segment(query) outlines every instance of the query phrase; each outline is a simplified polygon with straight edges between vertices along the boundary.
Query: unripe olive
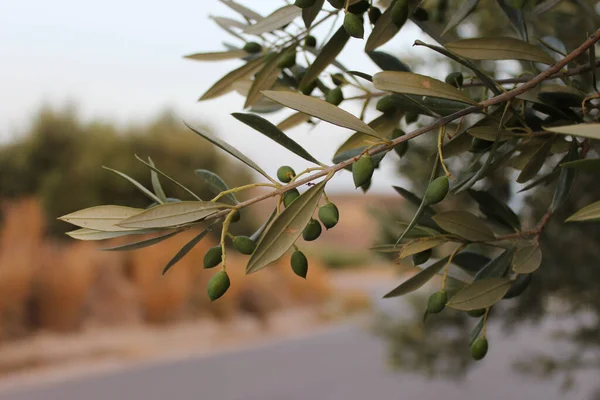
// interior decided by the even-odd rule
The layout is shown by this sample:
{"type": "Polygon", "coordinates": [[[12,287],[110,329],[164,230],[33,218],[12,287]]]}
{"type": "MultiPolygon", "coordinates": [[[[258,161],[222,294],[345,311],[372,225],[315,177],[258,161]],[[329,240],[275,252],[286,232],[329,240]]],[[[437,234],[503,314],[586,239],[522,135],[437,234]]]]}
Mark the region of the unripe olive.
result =
{"type": "Polygon", "coordinates": [[[396,0],[392,7],[392,13],[391,18],[393,23],[400,29],[405,23],[408,17],[408,0],[396,0]]]}
{"type": "Polygon", "coordinates": [[[421,7],[417,7],[413,12],[413,15],[416,20],[421,21],[426,21],[430,18],[429,17],[427,10],[421,7]]]}
{"type": "Polygon", "coordinates": [[[448,193],[449,189],[449,179],[445,176],[434,179],[428,186],[424,195],[423,202],[425,206],[436,204],[440,202],[445,198],[448,193]]]}
{"type": "Polygon", "coordinates": [[[305,42],[305,46],[310,47],[316,47],[317,43],[317,39],[314,36],[310,35],[306,37],[305,42]]]}
{"type": "Polygon", "coordinates": [[[294,188],[286,192],[283,196],[283,203],[285,208],[289,207],[300,195],[300,194],[298,190],[294,188]]]}
{"type": "Polygon", "coordinates": [[[329,203],[319,208],[318,215],[319,218],[327,230],[333,228],[338,223],[339,219],[339,211],[337,207],[333,203],[329,203]]]}
{"type": "Polygon", "coordinates": [[[316,2],[316,0],[296,0],[294,4],[296,6],[300,8],[307,8],[313,6],[316,2]]]}
{"type": "Polygon", "coordinates": [[[446,291],[442,290],[431,295],[428,300],[427,307],[427,312],[430,314],[435,314],[440,313],[444,309],[447,302],[447,295],[446,291]]]}
{"type": "Polygon", "coordinates": [[[294,51],[290,51],[285,54],[280,60],[278,64],[279,68],[289,68],[293,67],[296,63],[296,52],[294,51]]]}
{"type": "Polygon", "coordinates": [[[208,295],[211,302],[216,300],[222,296],[226,293],[230,286],[230,280],[228,274],[224,271],[220,271],[213,275],[210,279],[207,286],[208,295]]]}
{"type": "MultiPolygon", "coordinates": [[[[409,144],[408,141],[404,141],[394,146],[394,150],[398,155],[399,157],[403,157],[408,149],[409,144]]],[[[405,132],[401,129],[395,129],[392,134],[392,140],[405,135],[405,132]]]]}
{"type": "Polygon", "coordinates": [[[256,247],[256,243],[253,240],[246,236],[236,236],[233,241],[233,245],[236,250],[242,254],[249,255],[253,253],[256,247]]]}
{"type": "Polygon", "coordinates": [[[295,175],[296,175],[294,170],[289,166],[281,166],[277,171],[277,177],[281,182],[285,183],[289,183],[295,175]]]}
{"type": "Polygon", "coordinates": [[[386,114],[395,112],[396,110],[396,106],[393,100],[392,96],[388,95],[379,99],[376,105],[376,109],[381,112],[386,114]]]}
{"type": "Polygon", "coordinates": [[[232,223],[236,223],[237,222],[241,219],[241,215],[239,211],[240,210],[235,210],[235,211],[232,217],[230,222],[232,223]]]}
{"type": "Polygon", "coordinates": [[[306,257],[300,250],[295,250],[291,257],[291,266],[294,273],[302,278],[306,278],[307,274],[308,262],[306,257]]]}
{"type": "Polygon", "coordinates": [[[421,265],[427,262],[432,254],[432,250],[428,249],[421,252],[417,253],[412,256],[413,262],[415,266],[421,265]]]}
{"type": "Polygon", "coordinates": [[[365,154],[352,164],[352,168],[353,180],[356,188],[360,187],[370,180],[372,176],[374,171],[374,167],[373,162],[371,158],[368,154],[365,154]]]}
{"type": "Polygon", "coordinates": [[[464,80],[463,74],[460,72],[453,72],[449,74],[445,77],[445,82],[457,88],[458,88],[462,87],[464,80]]]}
{"type": "Polygon", "coordinates": [[[314,89],[315,89],[317,85],[317,82],[318,81],[314,80],[307,86],[302,90],[302,93],[307,96],[311,94],[314,89]]]}
{"type": "Polygon", "coordinates": [[[306,241],[313,241],[317,239],[321,234],[322,230],[320,223],[316,220],[311,218],[311,219],[305,228],[302,233],[303,239],[306,241]]]}
{"type": "Polygon", "coordinates": [[[382,13],[380,9],[376,7],[371,7],[368,12],[369,21],[374,25],[378,20],[381,17],[382,13]]]}
{"type": "Polygon", "coordinates": [[[327,102],[337,106],[341,103],[344,99],[343,93],[340,87],[337,87],[330,90],[329,91],[326,96],[326,100],[327,102]]]}
{"type": "Polygon", "coordinates": [[[350,6],[349,6],[348,10],[350,13],[357,14],[362,14],[368,10],[370,5],[368,0],[362,0],[358,2],[350,6]]]}
{"type": "Polygon", "coordinates": [[[480,138],[474,137],[471,142],[471,146],[469,150],[472,153],[482,153],[489,150],[492,147],[494,142],[485,140],[480,138]]]}
{"type": "Polygon", "coordinates": [[[474,360],[480,360],[484,358],[487,353],[488,349],[488,342],[486,338],[485,337],[481,337],[477,339],[476,339],[471,346],[471,354],[474,360]]]}
{"type": "Polygon", "coordinates": [[[331,75],[332,82],[337,86],[341,86],[342,85],[346,82],[343,76],[344,75],[340,73],[336,73],[331,75]]]}
{"type": "Polygon", "coordinates": [[[343,7],[344,7],[345,3],[346,0],[327,0],[333,8],[340,9],[343,7]]]}
{"type": "Polygon", "coordinates": [[[363,21],[361,17],[355,14],[350,13],[346,13],[343,24],[345,30],[348,35],[352,37],[359,38],[364,38],[364,26],[363,21]]]}
{"type": "Polygon", "coordinates": [[[486,311],[485,309],[478,309],[474,310],[471,310],[467,311],[467,313],[470,317],[477,318],[478,318],[484,315],[486,311]]]}
{"type": "Polygon", "coordinates": [[[248,53],[258,53],[262,51],[262,47],[259,43],[255,42],[249,42],[247,43],[246,43],[243,49],[248,53]]]}
{"type": "Polygon", "coordinates": [[[203,267],[206,269],[213,268],[220,264],[222,260],[222,247],[219,245],[209,248],[204,257],[203,262],[203,267]]]}
{"type": "Polygon", "coordinates": [[[372,181],[370,178],[366,183],[361,186],[361,191],[362,189],[363,193],[367,193],[367,192],[371,186],[372,181]]]}
{"type": "Polygon", "coordinates": [[[419,114],[417,113],[411,112],[407,112],[405,115],[405,121],[407,124],[411,124],[418,121],[419,117],[419,114]]]}

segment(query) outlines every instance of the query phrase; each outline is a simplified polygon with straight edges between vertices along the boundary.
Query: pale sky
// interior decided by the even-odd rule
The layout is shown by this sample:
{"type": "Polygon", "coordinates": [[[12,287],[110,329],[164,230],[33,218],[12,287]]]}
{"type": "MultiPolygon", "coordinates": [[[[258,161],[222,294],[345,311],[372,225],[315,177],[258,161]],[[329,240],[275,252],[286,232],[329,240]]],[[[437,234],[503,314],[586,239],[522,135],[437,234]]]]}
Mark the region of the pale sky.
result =
{"type": "MultiPolygon", "coordinates": [[[[240,65],[239,61],[201,63],[182,59],[183,55],[198,52],[223,50],[222,41],[239,44],[238,40],[219,29],[208,15],[240,18],[217,0],[182,1],[124,0],[81,1],[69,0],[2,0],[0,4],[0,33],[2,53],[0,64],[0,90],[3,100],[0,109],[0,139],[5,141],[25,130],[32,115],[44,104],[59,108],[69,103],[76,103],[83,119],[102,119],[122,124],[144,121],[169,108],[182,120],[208,123],[225,140],[235,141],[237,147],[260,164],[268,172],[274,174],[279,165],[290,164],[298,171],[309,164],[234,119],[228,114],[242,111],[243,97],[234,93],[211,101],[197,102],[197,98],[225,73],[240,65]]],[[[324,123],[314,130],[302,127],[286,132],[319,159],[329,162],[334,151],[352,132],[324,123]]],[[[426,36],[408,23],[396,38],[381,49],[401,57],[423,57],[428,49],[410,46],[415,39],[428,40],[426,36]]],[[[376,73],[377,67],[362,53],[363,40],[351,39],[340,61],[366,73],[376,73]]],[[[391,185],[401,183],[401,178],[393,172],[391,156],[373,180],[373,190],[382,193],[392,193],[391,185]]],[[[239,0],[265,15],[284,4],[283,0],[239,0]]],[[[329,186],[332,191],[352,191],[351,174],[343,171],[329,186]]],[[[289,114],[281,113],[265,115],[271,122],[278,123],[289,114]]],[[[443,79],[447,71],[436,71],[435,77],[443,79]]],[[[347,109],[357,114],[359,105],[347,109]]],[[[198,146],[208,145],[199,137],[198,146]]]]}

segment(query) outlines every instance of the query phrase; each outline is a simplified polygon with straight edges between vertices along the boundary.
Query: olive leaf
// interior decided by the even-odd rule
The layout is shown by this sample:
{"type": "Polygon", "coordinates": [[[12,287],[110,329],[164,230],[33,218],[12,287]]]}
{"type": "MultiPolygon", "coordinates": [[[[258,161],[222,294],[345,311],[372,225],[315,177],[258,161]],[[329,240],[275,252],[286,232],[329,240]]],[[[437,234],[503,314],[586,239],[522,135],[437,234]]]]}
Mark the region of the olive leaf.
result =
{"type": "Polygon", "coordinates": [[[468,251],[464,251],[456,254],[452,261],[456,265],[463,270],[471,275],[475,275],[491,261],[490,258],[484,255],[468,251]]]}
{"type": "Polygon", "coordinates": [[[243,31],[243,33],[256,35],[260,35],[264,33],[271,32],[288,24],[298,17],[302,14],[302,10],[294,5],[286,5],[276,10],[268,16],[256,22],[252,25],[247,26],[243,31]]]}
{"type": "Polygon", "coordinates": [[[579,124],[563,126],[548,127],[544,127],[544,130],[551,132],[568,135],[571,135],[593,139],[600,139],[600,123],[587,123],[583,124],[579,124]]]}
{"type": "Polygon", "coordinates": [[[514,136],[511,131],[503,130],[499,130],[497,125],[481,125],[468,129],[467,132],[470,136],[479,138],[488,141],[505,140],[509,139],[514,136]]]}
{"type": "Polygon", "coordinates": [[[462,57],[478,60],[507,60],[511,59],[538,62],[550,65],[555,63],[554,59],[545,52],[536,46],[522,40],[506,37],[489,37],[487,38],[481,38],[465,39],[444,44],[446,48],[462,57]]]}
{"type": "Polygon", "coordinates": [[[450,233],[455,234],[470,241],[491,241],[495,239],[493,232],[488,228],[484,221],[469,212],[463,211],[449,211],[434,215],[432,218],[441,228],[450,233]]]}
{"type": "Polygon", "coordinates": [[[338,107],[323,100],[297,93],[285,91],[264,91],[263,94],[267,97],[287,107],[310,115],[330,123],[367,134],[375,137],[379,137],[378,133],[358,118],[346,111],[338,107]]]}
{"type": "Polygon", "coordinates": [[[299,85],[299,90],[303,90],[309,87],[314,80],[335,60],[347,43],[350,37],[342,26],[337,31],[325,45],[320,50],[315,60],[306,71],[299,85]]]}
{"type": "Polygon", "coordinates": [[[302,10],[302,17],[306,28],[309,29],[312,24],[323,7],[324,1],[326,0],[316,0],[313,5],[302,10]]]}
{"type": "Polygon", "coordinates": [[[567,169],[575,169],[580,171],[589,172],[596,172],[600,171],[600,159],[583,159],[581,160],[568,161],[560,164],[560,167],[567,169]]]}
{"type": "Polygon", "coordinates": [[[428,96],[457,101],[465,103],[474,104],[474,102],[462,92],[454,87],[448,84],[427,76],[406,72],[390,71],[378,72],[373,77],[373,82],[375,87],[380,90],[424,96],[428,96]]]}
{"type": "Polygon", "coordinates": [[[520,219],[510,207],[485,191],[479,191],[468,189],[468,194],[478,203],[480,211],[492,220],[497,222],[505,226],[510,229],[520,230],[521,226],[520,219]]]}
{"type": "Polygon", "coordinates": [[[300,157],[306,160],[322,166],[324,165],[316,159],[301,146],[269,121],[259,116],[251,114],[233,113],[232,115],[237,119],[247,125],[289,150],[300,157]]]}
{"type": "MultiPolygon", "coordinates": [[[[231,18],[215,16],[209,16],[209,18],[215,21],[220,27],[227,28],[233,28],[244,29],[247,25],[247,24],[231,18]]],[[[229,50],[235,50],[231,47],[238,49],[233,46],[224,45],[229,48],[231,49],[229,50]]]]}
{"type": "Polygon", "coordinates": [[[131,177],[119,171],[103,166],[103,168],[116,174],[122,177],[127,180],[131,183],[142,193],[155,202],[160,204],[164,202],[161,199],[151,192],[140,183],[131,177]]]}
{"type": "Polygon", "coordinates": [[[264,65],[256,75],[248,92],[244,106],[244,108],[248,108],[256,104],[262,96],[261,91],[271,89],[276,82],[281,72],[279,65],[281,60],[286,54],[289,49],[285,49],[278,55],[274,56],[268,61],[264,65]]]}
{"type": "Polygon", "coordinates": [[[491,278],[475,281],[461,290],[448,301],[447,306],[458,310],[467,311],[488,308],[501,300],[508,291],[511,285],[511,280],[504,278],[491,278]]]}
{"type": "Polygon", "coordinates": [[[404,282],[394,289],[382,297],[385,298],[390,298],[402,296],[412,292],[422,287],[440,271],[445,267],[449,259],[449,255],[427,267],[404,282]]]}
{"type": "Polygon", "coordinates": [[[267,229],[270,225],[271,223],[278,214],[277,213],[277,209],[274,209],[267,220],[250,236],[250,239],[256,243],[263,237],[267,229]]]}
{"type": "Polygon", "coordinates": [[[135,155],[136,159],[144,164],[151,169],[151,170],[164,177],[182,189],[188,193],[198,201],[202,201],[202,199],[195,194],[195,193],[185,186],[174,179],[157,168],[149,163],[140,158],[139,156],[135,155]]]}
{"type": "Polygon", "coordinates": [[[600,220],[600,201],[598,201],[582,208],[568,218],[567,218],[566,222],[592,221],[600,220]]]}
{"type": "MultiPolygon", "coordinates": [[[[157,172],[152,169],[151,170],[151,183],[153,187],[154,192],[159,199],[160,199],[162,203],[167,202],[167,197],[163,189],[158,176],[157,172]]],[[[154,163],[150,157],[148,157],[148,163],[153,167],[154,167],[154,163]]]]}
{"type": "Polygon", "coordinates": [[[465,18],[469,16],[474,9],[475,9],[479,2],[479,0],[465,0],[461,6],[455,12],[451,17],[441,34],[442,36],[455,27],[461,23],[465,18]]]}
{"type": "Polygon", "coordinates": [[[524,183],[528,181],[534,177],[540,170],[543,166],[547,158],[550,154],[551,148],[554,140],[554,136],[545,141],[543,145],[537,149],[537,150],[525,165],[516,180],[519,183],[524,183]]]}
{"type": "Polygon", "coordinates": [[[201,220],[224,209],[232,207],[226,204],[213,202],[193,201],[184,201],[180,202],[162,204],[143,211],[118,222],[118,226],[125,228],[145,229],[146,228],[164,228],[173,227],[201,220]]]}
{"type": "Polygon", "coordinates": [[[239,49],[241,50],[233,50],[222,52],[218,52],[196,53],[184,56],[185,59],[200,61],[220,61],[233,59],[244,58],[249,55],[245,50],[239,49]]]}
{"type": "Polygon", "coordinates": [[[200,97],[199,101],[211,99],[221,96],[233,90],[232,84],[238,80],[250,75],[258,69],[264,62],[264,57],[261,56],[248,62],[240,67],[230,72],[214,84],[200,97]]]}
{"type": "MultiPolygon", "coordinates": [[[[411,192],[401,187],[397,186],[392,186],[394,190],[398,193],[405,199],[407,200],[415,206],[420,207],[423,202],[423,199],[411,192]]],[[[425,206],[423,209],[423,214],[429,216],[434,216],[435,212],[431,206],[425,206]]]]}
{"type": "Polygon", "coordinates": [[[296,112],[291,115],[282,121],[277,125],[277,128],[283,131],[293,128],[302,124],[310,120],[310,116],[301,112],[296,112]]]}
{"type": "Polygon", "coordinates": [[[472,137],[464,132],[458,134],[449,141],[444,144],[443,149],[443,153],[445,160],[462,154],[468,152],[472,145],[472,137]]]}
{"type": "Polygon", "coordinates": [[[531,273],[535,271],[540,267],[542,260],[542,253],[540,248],[537,243],[532,243],[528,245],[518,248],[515,253],[513,258],[512,267],[515,272],[521,274],[527,274],[531,273]]]}
{"type": "MultiPolygon", "coordinates": [[[[370,146],[384,142],[382,140],[360,132],[356,132],[339,147],[334,155],[334,162],[339,159],[339,156],[352,150],[359,149],[363,149],[370,146]]],[[[383,137],[389,137],[398,124],[402,115],[400,112],[393,115],[384,114],[376,118],[368,124],[370,127],[383,137]]]]}
{"type": "Polygon", "coordinates": [[[239,160],[259,173],[272,182],[275,182],[267,173],[254,162],[238,150],[232,146],[225,142],[207,133],[204,133],[192,127],[184,122],[186,126],[194,132],[231,155],[239,160]]]}
{"type": "MultiPolygon", "coordinates": [[[[214,194],[217,195],[225,191],[230,190],[228,186],[220,176],[213,172],[208,170],[202,169],[198,169],[194,171],[197,176],[201,178],[214,194]]],[[[222,197],[228,200],[234,205],[239,203],[234,193],[230,193],[222,197]]]]}
{"type": "Polygon", "coordinates": [[[469,334],[469,342],[468,344],[470,348],[479,336],[483,329],[485,318],[481,317],[478,322],[471,330],[469,334]]]}
{"type": "Polygon", "coordinates": [[[215,221],[215,222],[201,232],[184,245],[168,263],[164,268],[162,272],[163,275],[167,273],[172,267],[186,255],[210,232],[213,225],[219,221],[215,221]]]}
{"type": "Polygon", "coordinates": [[[111,232],[107,231],[103,231],[86,228],[81,228],[73,231],[67,232],[65,233],[72,238],[77,240],[88,241],[95,241],[111,239],[124,236],[152,233],[158,231],[154,229],[142,230],[135,230],[113,231],[111,232]]]}
{"type": "Polygon", "coordinates": [[[515,253],[515,247],[510,247],[512,248],[507,249],[501,254],[497,257],[493,259],[486,264],[478,271],[474,277],[475,281],[489,278],[493,278],[504,277],[508,272],[513,261],[515,253]]]}
{"type": "Polygon", "coordinates": [[[517,32],[523,40],[527,40],[528,37],[527,32],[527,25],[523,9],[518,9],[511,6],[507,0],[496,0],[498,4],[509,20],[517,32]]]}
{"type": "Polygon", "coordinates": [[[507,292],[503,297],[503,299],[508,299],[516,297],[522,294],[524,290],[528,287],[531,282],[532,278],[532,274],[519,274],[516,278],[512,283],[510,288],[507,292]]]}
{"type": "Polygon", "coordinates": [[[261,15],[254,11],[232,0],[219,0],[224,4],[244,17],[253,20],[258,21],[264,19],[261,15]]]}
{"type": "Polygon", "coordinates": [[[143,209],[112,205],[106,205],[102,206],[97,206],[77,211],[58,218],[58,219],[80,227],[101,231],[112,232],[119,232],[132,230],[128,228],[118,226],[117,224],[131,217],[139,214],[144,211],[143,209]]]}
{"type": "Polygon", "coordinates": [[[392,8],[390,5],[379,18],[367,40],[365,47],[365,52],[370,53],[390,40],[399,32],[400,28],[392,22],[392,8]]]}
{"type": "Polygon", "coordinates": [[[174,236],[182,232],[184,229],[180,229],[155,237],[135,242],[108,248],[99,249],[105,251],[127,251],[145,248],[161,242],[174,236]]]}
{"type": "MultiPolygon", "coordinates": [[[[575,179],[577,171],[577,169],[563,167],[560,171],[560,173],[550,209],[553,212],[557,210],[566,200],[569,194],[575,179]]],[[[566,157],[567,163],[561,163],[560,166],[564,166],[570,162],[575,162],[579,158],[578,147],[578,143],[574,138],[570,145],[569,152],[566,157]]]]}
{"type": "Polygon", "coordinates": [[[394,71],[411,72],[410,67],[401,61],[397,58],[387,53],[380,51],[372,51],[367,54],[372,61],[380,68],[387,71],[394,71]]]}
{"type": "Polygon", "coordinates": [[[398,256],[399,260],[407,257],[421,252],[427,250],[431,249],[448,242],[453,240],[447,235],[440,235],[442,236],[437,236],[420,238],[414,239],[407,243],[401,246],[397,246],[400,248],[400,252],[398,256]]]}
{"type": "Polygon", "coordinates": [[[327,181],[325,180],[313,186],[301,195],[278,216],[274,220],[261,239],[257,244],[256,248],[249,260],[246,269],[246,273],[250,274],[258,271],[265,267],[285,254],[300,236],[303,230],[310,220],[320,200],[327,181]]]}

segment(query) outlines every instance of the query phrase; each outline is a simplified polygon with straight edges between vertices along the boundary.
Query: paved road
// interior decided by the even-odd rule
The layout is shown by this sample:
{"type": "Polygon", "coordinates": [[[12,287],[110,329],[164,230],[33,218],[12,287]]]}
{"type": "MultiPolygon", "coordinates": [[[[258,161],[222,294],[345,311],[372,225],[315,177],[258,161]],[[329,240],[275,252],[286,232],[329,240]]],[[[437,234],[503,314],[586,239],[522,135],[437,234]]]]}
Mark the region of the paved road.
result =
{"type": "Polygon", "coordinates": [[[442,399],[447,400],[484,399],[488,400],[525,399],[587,399],[588,390],[596,383],[597,377],[589,376],[580,388],[566,397],[558,391],[558,383],[550,381],[534,381],[517,376],[511,372],[509,365],[512,356],[535,344],[535,338],[522,337],[517,340],[495,341],[486,360],[465,381],[455,382],[427,379],[421,376],[395,373],[387,369],[385,361],[385,345],[355,325],[347,324],[307,337],[283,341],[255,348],[189,359],[136,367],[62,382],[48,383],[0,392],[0,400],[99,400],[116,399],[139,400],[189,400],[361,400],[392,399],[413,400],[442,399]]]}

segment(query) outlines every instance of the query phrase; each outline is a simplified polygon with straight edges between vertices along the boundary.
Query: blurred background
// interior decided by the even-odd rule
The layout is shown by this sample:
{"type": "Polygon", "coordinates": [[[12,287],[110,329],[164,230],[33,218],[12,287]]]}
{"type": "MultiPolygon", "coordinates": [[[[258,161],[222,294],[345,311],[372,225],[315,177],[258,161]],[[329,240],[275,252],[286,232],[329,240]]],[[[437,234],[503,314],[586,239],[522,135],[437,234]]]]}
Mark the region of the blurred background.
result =
{"type": "MultiPolygon", "coordinates": [[[[218,173],[232,187],[256,181],[253,172],[188,130],[182,121],[198,125],[232,143],[272,174],[284,163],[302,171],[306,163],[227,115],[242,110],[244,98],[235,92],[200,104],[197,97],[240,61],[199,63],[181,58],[188,53],[223,50],[222,41],[231,41],[208,16],[238,17],[218,0],[97,2],[9,0],[0,4],[0,37],[4,38],[0,85],[4,97],[0,119],[0,399],[158,399],[163,397],[233,399],[361,399],[370,396],[410,399],[530,398],[537,399],[599,399],[597,379],[600,372],[599,228],[594,224],[564,225],[559,221],[600,196],[593,174],[580,174],[568,202],[541,237],[545,261],[524,294],[494,309],[489,329],[490,351],[484,362],[473,363],[468,350],[468,335],[476,320],[448,309],[423,325],[422,314],[427,298],[440,284],[435,280],[411,297],[381,301],[381,296],[415,271],[410,261],[402,265],[368,251],[373,244],[389,243],[400,233],[397,221],[409,219],[415,209],[391,188],[396,184],[422,195],[431,164],[422,162],[435,149],[431,137],[414,140],[405,158],[386,157],[367,194],[353,188],[351,173],[343,172],[328,185],[328,194],[340,211],[340,224],[303,248],[311,262],[306,282],[292,274],[286,257],[256,275],[243,276],[246,257],[231,255],[232,288],[225,297],[211,305],[204,289],[211,274],[201,269],[204,252],[219,240],[208,236],[164,277],[161,269],[195,233],[182,234],[150,248],[123,253],[104,252],[99,249],[127,242],[118,238],[108,243],[74,242],[63,234],[72,228],[56,219],[63,214],[102,203],[146,207],[146,200],[134,187],[101,166],[118,169],[149,186],[148,169],[133,156],[151,157],[157,166],[205,198],[211,194],[192,171],[204,168],[218,173]]],[[[511,205],[529,226],[539,219],[552,196],[553,184],[515,195],[514,178],[518,165],[500,169],[481,186],[511,205]]],[[[421,47],[410,47],[414,40],[433,41],[410,23],[383,50],[400,58],[414,69],[442,79],[457,68],[421,47]]],[[[586,25],[580,6],[597,13],[600,3],[590,0],[564,3],[539,23],[558,30],[543,32],[563,39],[555,45],[569,51],[583,40],[571,27],[586,25]]],[[[349,135],[346,130],[325,124],[296,127],[287,133],[319,159],[328,160],[349,135]]],[[[514,35],[492,6],[474,14],[455,35],[514,35]]],[[[261,225],[275,205],[268,200],[243,212],[234,234],[249,234],[261,225]]],[[[379,69],[362,51],[362,42],[353,39],[339,60],[357,70],[372,74],[379,69]]],[[[484,64],[499,79],[523,71],[517,61],[484,64]]],[[[278,0],[262,0],[245,3],[265,16],[284,2],[278,0]]],[[[477,209],[470,197],[456,197],[439,208],[477,209]]],[[[433,14],[445,3],[450,11],[461,5],[459,1],[427,1],[424,6],[433,14]]],[[[169,197],[184,197],[178,188],[163,182],[169,197]]],[[[277,111],[265,116],[280,123],[289,113],[277,111]]],[[[360,103],[342,106],[359,114],[360,103]]],[[[253,190],[239,196],[248,199],[261,191],[253,190]]],[[[367,111],[367,120],[378,114],[373,107],[367,111]]]]}

